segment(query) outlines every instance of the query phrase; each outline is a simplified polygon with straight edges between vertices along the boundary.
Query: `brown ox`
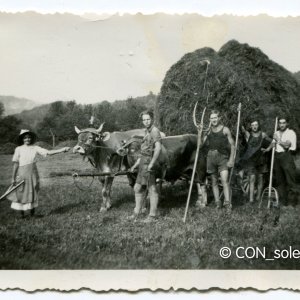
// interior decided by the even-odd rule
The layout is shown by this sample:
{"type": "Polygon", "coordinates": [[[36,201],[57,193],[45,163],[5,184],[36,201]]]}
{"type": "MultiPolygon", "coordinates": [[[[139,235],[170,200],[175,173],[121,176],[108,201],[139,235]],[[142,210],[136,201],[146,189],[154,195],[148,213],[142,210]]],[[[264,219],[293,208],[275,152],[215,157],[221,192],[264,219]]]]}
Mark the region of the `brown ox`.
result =
{"type": "MultiPolygon", "coordinates": [[[[117,150],[130,139],[133,135],[138,136],[144,136],[144,129],[138,129],[121,132],[102,132],[103,124],[98,129],[92,128],[88,128],[81,130],[75,126],[75,130],[78,135],[78,143],[73,149],[73,153],[79,153],[87,157],[92,165],[101,172],[106,172],[115,173],[119,171],[124,171],[129,169],[130,165],[126,157],[118,156],[117,150]]],[[[105,211],[111,207],[111,190],[114,177],[110,176],[105,176],[100,179],[103,185],[102,192],[102,199],[103,199],[100,211],[105,211]]],[[[133,186],[135,182],[135,176],[129,173],[127,176],[131,186],[133,186]]]]}
{"type": "MultiPolygon", "coordinates": [[[[157,174],[160,178],[170,182],[175,182],[176,180],[184,178],[189,179],[191,175],[195,159],[197,146],[197,135],[191,134],[184,134],[186,135],[171,136],[162,138],[162,149],[158,161],[156,170],[157,174]]],[[[199,152],[198,162],[196,168],[196,178],[198,193],[198,204],[202,207],[207,204],[207,198],[205,181],[206,177],[206,157],[204,149],[202,147],[199,152]]],[[[140,150],[142,139],[133,139],[116,151],[121,155],[126,156],[129,164],[133,165],[140,150]]]]}

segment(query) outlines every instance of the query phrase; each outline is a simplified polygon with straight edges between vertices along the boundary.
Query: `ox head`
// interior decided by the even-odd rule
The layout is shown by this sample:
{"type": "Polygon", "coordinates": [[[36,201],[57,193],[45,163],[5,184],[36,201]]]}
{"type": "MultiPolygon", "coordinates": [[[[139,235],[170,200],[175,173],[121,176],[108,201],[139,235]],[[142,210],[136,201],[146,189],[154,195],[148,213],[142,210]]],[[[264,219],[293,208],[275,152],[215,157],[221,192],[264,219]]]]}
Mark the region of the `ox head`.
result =
{"type": "Polygon", "coordinates": [[[102,132],[103,127],[104,123],[102,123],[98,129],[92,128],[88,128],[81,130],[76,126],[75,125],[75,130],[78,135],[78,141],[77,145],[73,147],[73,153],[79,153],[83,155],[87,155],[91,153],[97,146],[97,142],[101,140],[104,141],[108,140],[110,137],[110,133],[108,132],[102,132]]]}
{"type": "Polygon", "coordinates": [[[127,156],[130,165],[130,160],[135,161],[140,152],[141,145],[143,137],[139,136],[133,136],[129,141],[124,143],[121,147],[117,149],[117,154],[121,156],[127,156]]]}

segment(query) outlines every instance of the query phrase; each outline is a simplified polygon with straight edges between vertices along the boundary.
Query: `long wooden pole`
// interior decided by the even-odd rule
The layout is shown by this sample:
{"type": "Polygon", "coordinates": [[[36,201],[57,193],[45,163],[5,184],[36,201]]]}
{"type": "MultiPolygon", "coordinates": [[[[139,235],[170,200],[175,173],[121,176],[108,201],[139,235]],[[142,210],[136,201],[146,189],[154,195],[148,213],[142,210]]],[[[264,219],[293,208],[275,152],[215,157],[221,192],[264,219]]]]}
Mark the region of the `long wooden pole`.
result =
{"type": "Polygon", "coordinates": [[[125,171],[119,171],[119,172],[112,173],[114,172],[104,172],[86,173],[68,172],[52,172],[50,173],[50,177],[59,177],[66,176],[81,177],[85,177],[104,176],[110,176],[112,177],[117,176],[126,175],[130,173],[134,174],[133,172],[125,171]]]}
{"type": "MultiPolygon", "coordinates": [[[[241,110],[241,103],[239,103],[238,108],[238,115],[236,131],[235,145],[233,161],[234,161],[233,167],[231,168],[228,183],[229,185],[229,187],[231,182],[234,170],[235,163],[237,151],[238,142],[239,130],[240,126],[241,110]]],[[[221,200],[221,199],[224,194],[223,190],[219,197],[219,200],[221,200]]],[[[231,200],[232,193],[230,189],[230,198],[231,200]]]]}
{"type": "MultiPolygon", "coordinates": [[[[275,145],[272,149],[271,161],[270,174],[269,184],[268,193],[268,208],[270,208],[271,191],[272,187],[273,174],[274,160],[276,144],[275,145]]],[[[278,119],[276,116],[275,125],[274,134],[275,134],[277,129],[278,123],[278,119]]]]}
{"type": "Polygon", "coordinates": [[[186,205],[185,212],[183,219],[184,224],[186,221],[188,209],[191,195],[196,171],[196,165],[197,167],[199,153],[200,147],[202,143],[201,142],[203,129],[204,117],[206,109],[206,107],[205,107],[202,113],[201,121],[200,125],[200,129],[198,130],[197,141],[197,147],[196,151],[195,158],[192,175],[190,184],[188,196],[186,205]]]}
{"type": "Polygon", "coordinates": [[[239,103],[238,108],[238,116],[236,132],[235,145],[233,161],[234,161],[234,164],[231,170],[229,179],[229,183],[230,185],[231,181],[233,174],[234,168],[236,157],[238,144],[239,132],[240,126],[241,110],[241,103],[239,103]]]}

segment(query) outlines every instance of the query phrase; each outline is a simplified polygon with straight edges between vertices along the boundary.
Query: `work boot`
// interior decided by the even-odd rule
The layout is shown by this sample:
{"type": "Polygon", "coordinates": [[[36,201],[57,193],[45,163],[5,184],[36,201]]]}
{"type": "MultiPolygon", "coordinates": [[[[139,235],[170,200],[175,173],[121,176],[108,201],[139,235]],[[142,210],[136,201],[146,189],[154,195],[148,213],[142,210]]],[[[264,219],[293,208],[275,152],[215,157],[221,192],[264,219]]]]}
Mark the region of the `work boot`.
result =
{"type": "Polygon", "coordinates": [[[216,205],[217,209],[221,209],[222,207],[222,202],[220,201],[216,201],[216,205]]]}

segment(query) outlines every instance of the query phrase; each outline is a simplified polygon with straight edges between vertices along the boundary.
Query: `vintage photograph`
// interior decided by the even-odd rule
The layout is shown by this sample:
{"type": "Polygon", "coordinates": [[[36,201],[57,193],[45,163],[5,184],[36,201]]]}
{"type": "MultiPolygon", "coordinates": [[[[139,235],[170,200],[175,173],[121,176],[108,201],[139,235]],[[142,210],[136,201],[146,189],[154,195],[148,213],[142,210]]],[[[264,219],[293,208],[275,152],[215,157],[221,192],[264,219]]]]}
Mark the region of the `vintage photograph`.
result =
{"type": "Polygon", "coordinates": [[[299,154],[300,112],[300,17],[275,18],[265,15],[244,17],[229,15],[207,17],[196,14],[171,15],[165,14],[142,15],[72,14],[11,13],[1,12],[0,17],[0,200],[0,270],[15,270],[300,270],[300,158],[299,154]]]}

